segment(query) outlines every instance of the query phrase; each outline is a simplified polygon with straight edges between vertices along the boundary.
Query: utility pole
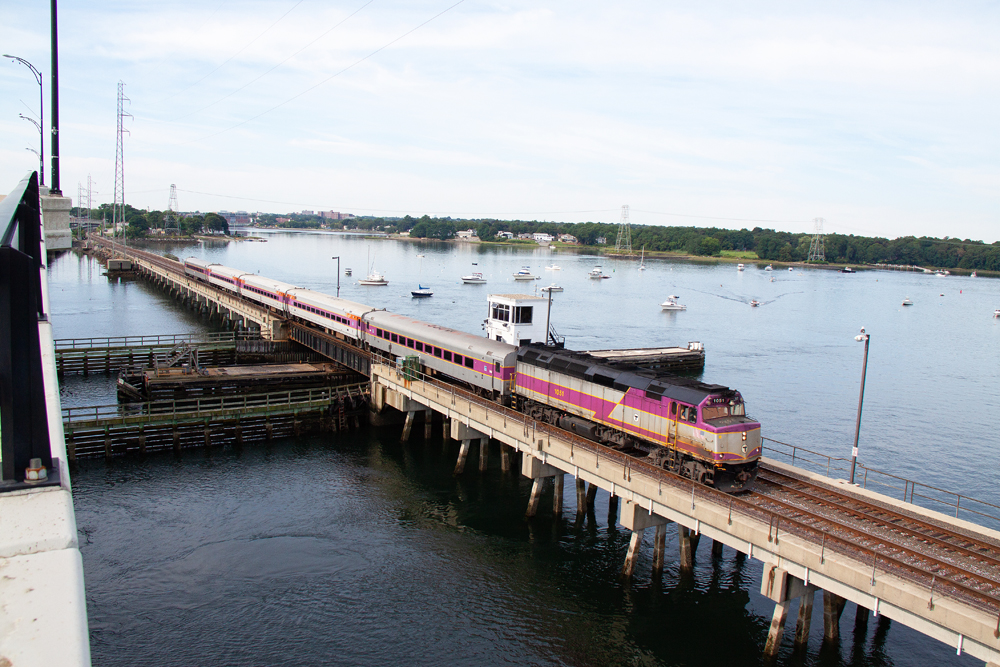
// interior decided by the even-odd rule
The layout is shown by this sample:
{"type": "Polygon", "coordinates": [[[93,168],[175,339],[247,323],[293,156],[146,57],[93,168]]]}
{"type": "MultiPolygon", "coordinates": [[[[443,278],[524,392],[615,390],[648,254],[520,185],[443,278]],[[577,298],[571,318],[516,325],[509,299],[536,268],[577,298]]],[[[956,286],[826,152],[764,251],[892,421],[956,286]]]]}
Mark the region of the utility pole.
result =
{"type": "Polygon", "coordinates": [[[616,254],[624,253],[630,255],[632,254],[631,234],[629,216],[629,205],[623,205],[622,210],[621,217],[615,249],[616,254]]]}
{"type": "Polygon", "coordinates": [[[113,230],[117,233],[117,225],[121,223],[123,243],[125,240],[125,216],[124,181],[123,135],[129,132],[123,127],[124,117],[133,117],[124,111],[124,101],[130,101],[124,94],[124,83],[119,81],[118,86],[117,109],[117,129],[115,175],[114,197],[113,204],[113,230]]]}
{"type": "Polygon", "coordinates": [[[811,241],[808,257],[808,262],[819,261],[825,261],[825,253],[823,231],[823,227],[825,220],[822,218],[814,218],[814,235],[811,241]]]}

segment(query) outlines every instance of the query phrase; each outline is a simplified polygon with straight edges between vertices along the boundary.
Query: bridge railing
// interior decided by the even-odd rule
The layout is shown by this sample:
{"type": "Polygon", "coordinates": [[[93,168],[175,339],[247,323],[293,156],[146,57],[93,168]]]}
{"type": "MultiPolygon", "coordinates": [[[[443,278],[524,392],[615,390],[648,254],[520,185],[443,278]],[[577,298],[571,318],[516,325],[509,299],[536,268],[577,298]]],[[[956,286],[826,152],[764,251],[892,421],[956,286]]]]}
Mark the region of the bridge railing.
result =
{"type": "MultiPolygon", "coordinates": [[[[924,508],[951,514],[957,518],[967,518],[980,524],[985,518],[992,528],[1000,528],[1000,506],[951,491],[865,466],[858,462],[855,477],[856,483],[863,488],[872,490],[924,508]]],[[[801,447],[769,438],[763,438],[767,455],[788,460],[791,465],[797,465],[833,477],[838,476],[846,479],[849,475],[851,458],[833,457],[801,447]]]]}
{"type": "Polygon", "coordinates": [[[214,332],[202,333],[194,332],[185,334],[174,334],[127,336],[54,339],[55,349],[58,352],[81,349],[124,347],[146,347],[174,345],[195,343],[212,344],[234,342],[238,340],[260,340],[258,333],[214,332]]]}
{"type": "Polygon", "coordinates": [[[332,401],[341,396],[361,396],[370,385],[365,382],[350,385],[231,396],[203,397],[188,399],[155,401],[142,403],[63,408],[63,420],[68,428],[75,424],[99,422],[113,422],[127,419],[131,417],[192,418],[228,410],[246,411],[260,409],[277,409],[332,401]]]}
{"type": "Polygon", "coordinates": [[[33,172],[18,183],[14,190],[0,202],[0,490],[15,489],[24,484],[33,460],[37,459],[50,473],[48,483],[58,483],[54,469],[48,424],[39,324],[47,319],[42,291],[42,274],[45,264],[42,223],[37,173],[33,172]]]}

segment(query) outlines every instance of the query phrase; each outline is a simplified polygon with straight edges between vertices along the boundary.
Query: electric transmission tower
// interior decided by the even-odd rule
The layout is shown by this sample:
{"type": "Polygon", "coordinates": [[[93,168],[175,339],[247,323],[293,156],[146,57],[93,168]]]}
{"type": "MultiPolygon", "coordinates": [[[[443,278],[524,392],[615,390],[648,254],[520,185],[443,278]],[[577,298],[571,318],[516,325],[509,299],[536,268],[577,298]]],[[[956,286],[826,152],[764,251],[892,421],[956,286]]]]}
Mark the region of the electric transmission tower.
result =
{"type": "Polygon", "coordinates": [[[175,184],[171,184],[167,210],[165,218],[165,229],[177,229],[177,215],[179,210],[175,184]]]}
{"type": "Polygon", "coordinates": [[[123,127],[124,117],[132,117],[132,115],[124,111],[124,102],[131,101],[124,94],[124,83],[119,81],[118,86],[117,109],[117,132],[116,153],[113,216],[113,229],[117,230],[118,225],[122,224],[122,236],[125,240],[125,216],[123,138],[128,131],[123,127]]]}
{"type": "Polygon", "coordinates": [[[814,234],[810,246],[808,257],[808,262],[819,261],[825,261],[825,254],[823,228],[825,220],[822,218],[814,218],[814,234]]]}
{"type": "Polygon", "coordinates": [[[621,219],[618,232],[615,249],[616,254],[624,253],[630,255],[632,254],[631,232],[629,218],[629,205],[622,205],[621,219]]]}

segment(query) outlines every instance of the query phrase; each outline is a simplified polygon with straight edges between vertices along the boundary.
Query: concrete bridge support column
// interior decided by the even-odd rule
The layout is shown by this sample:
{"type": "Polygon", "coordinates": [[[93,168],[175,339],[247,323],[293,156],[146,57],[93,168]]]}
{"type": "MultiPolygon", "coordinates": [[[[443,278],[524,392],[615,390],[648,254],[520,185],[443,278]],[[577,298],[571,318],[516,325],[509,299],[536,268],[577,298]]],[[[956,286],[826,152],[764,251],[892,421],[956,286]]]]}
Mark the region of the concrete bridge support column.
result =
{"type": "Polygon", "coordinates": [[[444,416],[442,420],[443,432],[443,440],[445,444],[449,441],[451,432],[451,420],[448,416],[444,416]]]}
{"type": "Polygon", "coordinates": [[[511,469],[511,447],[502,443],[500,447],[501,451],[501,471],[504,473],[509,473],[511,469]]]}
{"type": "Polygon", "coordinates": [[[414,410],[408,410],[406,414],[406,418],[402,432],[400,442],[407,442],[409,439],[416,411],[414,410]]]}
{"type": "Polygon", "coordinates": [[[577,507],[577,513],[578,517],[582,517],[587,512],[587,495],[586,482],[578,476],[575,481],[576,485],[577,507]]]}
{"type": "Polygon", "coordinates": [[[694,533],[689,529],[678,524],[679,549],[680,567],[681,571],[690,573],[693,569],[694,565],[694,558],[700,538],[700,534],[694,533]]]}
{"type": "Polygon", "coordinates": [[[723,548],[724,546],[722,542],[713,539],[712,546],[712,557],[721,557],[723,552],[723,548]]]}
{"type": "Polygon", "coordinates": [[[586,496],[586,505],[587,511],[591,511],[594,509],[597,492],[599,487],[595,484],[591,483],[588,488],[586,496]]]}
{"type": "Polygon", "coordinates": [[[608,526],[614,526],[618,521],[619,500],[617,495],[612,494],[609,499],[608,516],[608,526]]]}
{"type": "Polygon", "coordinates": [[[775,607],[764,652],[765,659],[771,659],[776,656],[781,644],[787,614],[791,601],[795,598],[801,598],[796,632],[796,647],[805,646],[808,639],[814,596],[818,588],[807,584],[774,565],[765,565],[762,575],[761,594],[775,601],[775,607]]]}
{"type": "Polygon", "coordinates": [[[452,420],[451,425],[451,438],[458,440],[462,443],[454,474],[458,475],[463,473],[465,465],[471,445],[472,440],[481,439],[485,439],[488,443],[488,436],[470,428],[463,423],[458,421],[452,420]]]}
{"type": "Polygon", "coordinates": [[[828,591],[823,591],[824,617],[824,641],[835,642],[839,641],[840,636],[839,623],[846,601],[845,599],[828,591]]]}
{"type": "Polygon", "coordinates": [[[424,429],[424,438],[428,440],[431,438],[432,434],[433,416],[433,411],[430,409],[426,409],[424,413],[425,420],[424,429]]]}
{"type": "Polygon", "coordinates": [[[564,480],[565,475],[562,472],[553,477],[554,490],[553,503],[553,513],[557,518],[561,516],[563,508],[564,480]]]}
{"type": "Polygon", "coordinates": [[[479,471],[484,472],[488,470],[489,442],[489,438],[480,438],[479,463],[479,471]]]}
{"type": "Polygon", "coordinates": [[[665,557],[666,525],[664,523],[663,525],[657,525],[654,540],[653,564],[652,569],[654,577],[658,577],[662,574],[665,557]]]}
{"type": "Polygon", "coordinates": [[[462,439],[459,454],[453,474],[456,475],[461,475],[463,472],[471,445],[471,439],[462,439]]]}
{"type": "Polygon", "coordinates": [[[655,526],[657,543],[660,547],[658,564],[656,547],[654,545],[654,555],[653,572],[657,573],[657,565],[662,571],[663,553],[663,546],[665,542],[665,527],[669,520],[665,518],[654,514],[650,514],[648,510],[627,499],[621,509],[621,524],[632,532],[629,548],[621,574],[626,579],[630,579],[634,571],[635,563],[642,540],[644,529],[655,526]]]}
{"type": "Polygon", "coordinates": [[[534,480],[526,514],[526,518],[531,518],[536,515],[539,503],[545,484],[545,479],[552,477],[561,476],[564,474],[559,469],[544,463],[541,460],[529,455],[525,455],[522,459],[522,475],[534,480]]]}

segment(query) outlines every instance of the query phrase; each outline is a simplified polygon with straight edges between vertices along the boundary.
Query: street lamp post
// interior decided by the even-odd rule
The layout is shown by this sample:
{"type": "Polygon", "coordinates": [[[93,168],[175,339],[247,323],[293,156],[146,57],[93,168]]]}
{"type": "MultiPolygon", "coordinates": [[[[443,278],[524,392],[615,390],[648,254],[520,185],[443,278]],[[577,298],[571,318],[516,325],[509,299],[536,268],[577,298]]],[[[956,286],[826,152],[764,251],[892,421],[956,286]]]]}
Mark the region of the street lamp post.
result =
{"type": "Polygon", "coordinates": [[[340,256],[336,256],[331,258],[337,260],[337,296],[339,299],[340,281],[340,256]]]}
{"type": "Polygon", "coordinates": [[[860,334],[854,338],[859,342],[865,342],[862,374],[856,423],[856,430],[854,444],[852,451],[852,458],[850,478],[850,483],[854,484],[856,463],[858,452],[858,445],[860,429],[866,374],[870,335],[866,333],[864,328],[862,328],[860,334]]]}
{"type": "MultiPolygon", "coordinates": [[[[29,62],[19,57],[7,54],[4,54],[5,57],[22,64],[30,69],[39,85],[40,91],[40,122],[35,124],[39,128],[40,138],[40,155],[44,156],[44,138],[44,133],[41,129],[44,125],[43,88],[43,80],[41,72],[37,69],[29,62]]],[[[39,182],[40,187],[44,185],[44,157],[43,156],[40,165],[39,182]]],[[[21,114],[20,116],[35,123],[34,119],[32,119],[21,114]]]]}
{"type": "MultiPolygon", "coordinates": [[[[41,180],[44,168],[44,162],[43,157],[39,151],[31,148],[26,149],[34,153],[38,156],[40,164],[39,170],[40,174],[39,175],[41,180]]],[[[19,117],[30,122],[36,126],[39,131],[40,135],[42,134],[42,128],[40,124],[32,118],[19,113],[19,117]]]]}

